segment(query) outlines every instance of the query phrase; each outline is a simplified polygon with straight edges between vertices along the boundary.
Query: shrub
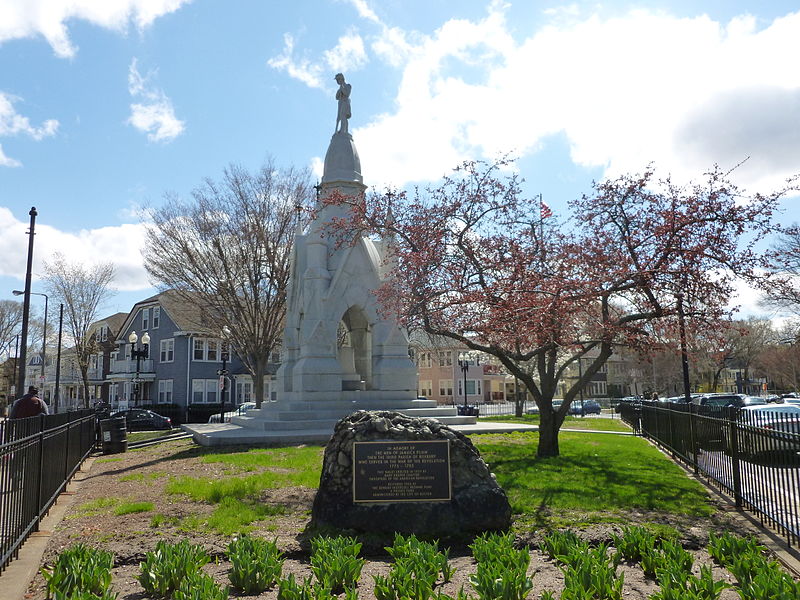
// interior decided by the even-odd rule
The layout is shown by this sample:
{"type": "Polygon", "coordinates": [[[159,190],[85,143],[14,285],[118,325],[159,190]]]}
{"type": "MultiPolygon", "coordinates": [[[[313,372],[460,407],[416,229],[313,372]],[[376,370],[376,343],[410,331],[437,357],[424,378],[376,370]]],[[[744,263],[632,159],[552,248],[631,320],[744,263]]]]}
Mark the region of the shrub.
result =
{"type": "Polygon", "coordinates": [[[78,594],[82,595],[91,594],[100,597],[110,596],[111,574],[111,569],[113,565],[113,554],[107,551],[96,549],[79,543],[61,552],[52,570],[43,569],[42,574],[46,582],[47,592],[48,597],[67,598],[78,594]]]}
{"type": "Polygon", "coordinates": [[[354,538],[338,536],[333,538],[325,537],[312,538],[311,569],[318,582],[324,587],[330,589],[332,593],[338,594],[349,588],[355,587],[358,581],[365,561],[357,557],[362,545],[354,538]]]}
{"type": "Polygon", "coordinates": [[[258,594],[271,587],[280,579],[284,560],[281,553],[277,547],[276,541],[269,541],[247,536],[243,536],[229,543],[227,554],[232,565],[229,577],[233,587],[250,595],[258,594]]]}
{"type": "Polygon", "coordinates": [[[199,545],[192,545],[186,539],[174,544],[163,541],[158,542],[154,551],[146,553],[145,561],[140,564],[140,574],[138,579],[142,586],[149,595],[160,597],[170,597],[179,588],[182,581],[188,577],[197,574],[202,566],[209,562],[210,558],[206,551],[199,545]]]}

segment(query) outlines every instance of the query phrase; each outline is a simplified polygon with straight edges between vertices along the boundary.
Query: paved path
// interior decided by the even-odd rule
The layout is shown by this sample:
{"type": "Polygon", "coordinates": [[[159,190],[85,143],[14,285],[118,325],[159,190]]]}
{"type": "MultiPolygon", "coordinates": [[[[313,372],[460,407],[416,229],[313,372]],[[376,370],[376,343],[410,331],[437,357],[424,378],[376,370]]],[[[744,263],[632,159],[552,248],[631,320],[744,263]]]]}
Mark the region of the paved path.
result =
{"type": "Polygon", "coordinates": [[[44,552],[55,528],[73,504],[76,491],[85,481],[96,457],[91,457],[84,461],[80,468],[68,485],[66,491],[61,494],[41,522],[39,531],[33,533],[25,542],[19,550],[18,558],[12,561],[0,575],[0,596],[5,600],[26,600],[26,595],[30,584],[39,570],[44,552]]]}

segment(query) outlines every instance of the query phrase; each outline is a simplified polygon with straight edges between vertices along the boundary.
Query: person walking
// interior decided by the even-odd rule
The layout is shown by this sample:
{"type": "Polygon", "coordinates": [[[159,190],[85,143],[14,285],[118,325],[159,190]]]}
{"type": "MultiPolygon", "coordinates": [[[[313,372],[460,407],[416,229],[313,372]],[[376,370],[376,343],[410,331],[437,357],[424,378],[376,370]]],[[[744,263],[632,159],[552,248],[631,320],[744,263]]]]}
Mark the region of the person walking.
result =
{"type": "Polygon", "coordinates": [[[39,390],[34,386],[30,386],[27,393],[15,401],[11,408],[9,415],[9,419],[17,419],[40,415],[41,414],[47,415],[49,412],[48,406],[39,396],[39,390]]]}

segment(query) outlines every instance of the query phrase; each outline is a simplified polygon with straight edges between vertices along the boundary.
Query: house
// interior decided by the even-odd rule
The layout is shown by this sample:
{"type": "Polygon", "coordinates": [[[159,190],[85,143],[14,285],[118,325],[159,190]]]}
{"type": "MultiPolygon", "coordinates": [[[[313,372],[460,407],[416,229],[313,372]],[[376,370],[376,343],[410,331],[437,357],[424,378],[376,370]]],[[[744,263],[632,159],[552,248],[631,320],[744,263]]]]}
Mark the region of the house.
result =
{"type": "Polygon", "coordinates": [[[418,395],[430,399],[435,399],[438,404],[475,404],[505,401],[505,382],[506,376],[502,370],[497,367],[491,357],[477,353],[466,364],[466,373],[459,361],[459,355],[468,349],[454,343],[441,340],[436,344],[422,343],[416,338],[414,346],[414,356],[418,371],[418,395]]]}
{"type": "MultiPolygon", "coordinates": [[[[223,352],[227,347],[220,332],[212,331],[204,312],[196,304],[188,302],[172,289],[136,303],[122,324],[115,341],[116,347],[111,353],[110,368],[106,376],[110,403],[113,409],[137,406],[154,406],[156,410],[184,422],[207,420],[209,414],[219,412],[222,399],[219,372],[222,368],[223,352]],[[149,343],[145,350],[142,340],[149,337],[149,343]],[[132,342],[134,331],[136,342],[132,342]]],[[[252,378],[231,348],[225,361],[228,376],[224,403],[236,405],[254,399],[252,378]]],[[[265,399],[274,399],[276,390],[274,379],[277,365],[271,364],[268,370],[269,376],[265,382],[265,399]]]]}

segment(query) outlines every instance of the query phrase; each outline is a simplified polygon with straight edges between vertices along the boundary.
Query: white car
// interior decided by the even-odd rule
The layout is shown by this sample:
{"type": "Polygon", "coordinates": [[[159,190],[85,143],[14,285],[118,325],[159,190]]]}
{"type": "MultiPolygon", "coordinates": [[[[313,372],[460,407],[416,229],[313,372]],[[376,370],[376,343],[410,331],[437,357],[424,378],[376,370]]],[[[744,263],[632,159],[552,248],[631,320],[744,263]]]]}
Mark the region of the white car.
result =
{"type": "MultiPolygon", "coordinates": [[[[756,456],[763,453],[780,452],[789,452],[793,454],[800,452],[800,406],[789,404],[771,404],[748,406],[741,408],[736,418],[738,425],[738,447],[741,453],[746,456],[756,456]]],[[[730,449],[730,441],[726,440],[726,446],[730,449]]]]}
{"type": "MultiPolygon", "coordinates": [[[[246,402],[238,406],[236,410],[224,413],[224,422],[230,422],[232,417],[245,415],[248,410],[255,408],[256,404],[255,402],[246,402]]],[[[209,418],[208,423],[220,423],[220,413],[214,413],[209,418]]]]}

